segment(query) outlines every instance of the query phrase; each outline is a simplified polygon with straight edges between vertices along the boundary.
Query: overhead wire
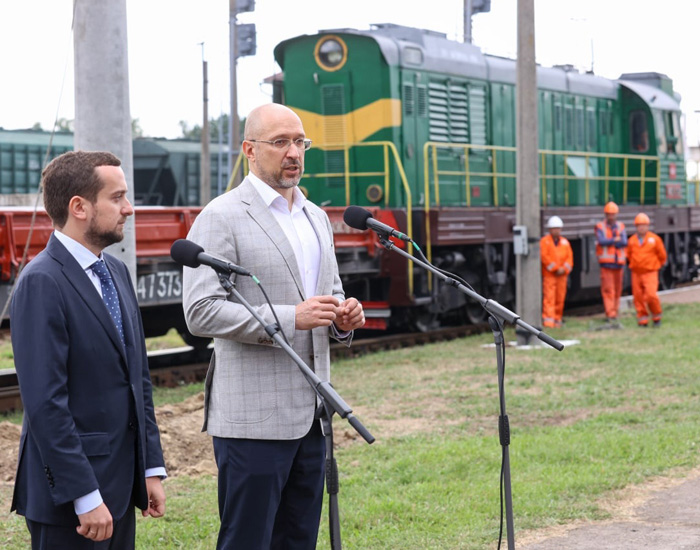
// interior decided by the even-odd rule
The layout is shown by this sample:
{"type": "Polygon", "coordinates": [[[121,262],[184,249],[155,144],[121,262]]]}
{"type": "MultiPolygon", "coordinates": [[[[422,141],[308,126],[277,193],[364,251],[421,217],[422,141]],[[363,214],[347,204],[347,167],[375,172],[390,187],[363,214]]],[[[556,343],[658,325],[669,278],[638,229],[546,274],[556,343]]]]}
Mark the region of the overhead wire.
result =
{"type": "MultiPolygon", "coordinates": [[[[10,288],[7,299],[0,314],[0,320],[4,319],[8,311],[18,278],[26,264],[32,237],[36,222],[37,215],[41,198],[43,194],[43,181],[40,174],[38,186],[28,233],[21,260],[17,268],[16,274],[10,288]]],[[[65,85],[66,77],[68,70],[69,56],[71,48],[68,46],[63,71],[54,121],[49,140],[42,164],[42,172],[48,163],[51,157],[52,146],[54,137],[57,129],[65,85]]],[[[75,4],[74,2],[69,39],[72,42],[74,29],[75,15],[75,4]]]]}

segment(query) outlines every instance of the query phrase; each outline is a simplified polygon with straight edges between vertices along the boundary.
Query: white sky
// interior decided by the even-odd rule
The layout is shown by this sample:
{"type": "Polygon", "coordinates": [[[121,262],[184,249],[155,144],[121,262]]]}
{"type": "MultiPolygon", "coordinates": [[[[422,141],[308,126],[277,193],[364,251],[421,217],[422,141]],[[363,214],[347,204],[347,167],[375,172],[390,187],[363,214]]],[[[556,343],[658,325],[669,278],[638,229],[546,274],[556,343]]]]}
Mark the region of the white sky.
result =
{"type": "MultiPolygon", "coordinates": [[[[537,62],[543,65],[572,64],[586,71],[593,63],[596,74],[616,79],[624,72],[662,72],[673,78],[675,90],[681,93],[691,145],[698,142],[700,132],[700,70],[697,58],[697,42],[700,36],[700,1],[690,0],[535,0],[537,62]]],[[[202,102],[202,50],[198,43],[205,42],[204,54],[209,64],[209,114],[214,117],[229,110],[228,0],[127,0],[131,112],[148,136],[179,137],[179,120],[201,124],[202,102]]],[[[0,127],[10,129],[31,127],[36,121],[49,130],[56,116],[73,119],[72,0],[0,0],[0,127]],[[60,95],[65,72],[65,87],[60,95]]],[[[273,46],[287,38],[324,29],[345,27],[367,29],[371,23],[393,23],[445,32],[451,39],[462,39],[462,0],[257,0],[254,12],[238,15],[238,22],[257,24],[257,56],[238,59],[239,112],[242,117],[256,105],[271,101],[271,89],[261,80],[279,70],[273,58],[273,46]]],[[[473,40],[485,52],[514,58],[516,53],[516,20],[517,0],[491,0],[491,12],[473,16],[473,40]]]]}

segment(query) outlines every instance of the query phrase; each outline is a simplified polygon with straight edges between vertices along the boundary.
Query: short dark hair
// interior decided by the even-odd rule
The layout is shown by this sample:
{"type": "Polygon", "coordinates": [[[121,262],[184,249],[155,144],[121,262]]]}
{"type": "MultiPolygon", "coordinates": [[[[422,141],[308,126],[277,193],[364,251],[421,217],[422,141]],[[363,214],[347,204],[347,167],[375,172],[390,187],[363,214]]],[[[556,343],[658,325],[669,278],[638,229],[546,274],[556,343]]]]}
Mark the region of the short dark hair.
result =
{"type": "Polygon", "coordinates": [[[81,196],[93,204],[97,201],[97,196],[104,184],[100,179],[95,169],[100,166],[121,166],[121,160],[111,153],[107,152],[70,151],[59,156],[52,160],[42,172],[42,182],[44,205],[47,212],[56,227],[63,228],[68,218],[68,206],[72,197],[81,196]]]}

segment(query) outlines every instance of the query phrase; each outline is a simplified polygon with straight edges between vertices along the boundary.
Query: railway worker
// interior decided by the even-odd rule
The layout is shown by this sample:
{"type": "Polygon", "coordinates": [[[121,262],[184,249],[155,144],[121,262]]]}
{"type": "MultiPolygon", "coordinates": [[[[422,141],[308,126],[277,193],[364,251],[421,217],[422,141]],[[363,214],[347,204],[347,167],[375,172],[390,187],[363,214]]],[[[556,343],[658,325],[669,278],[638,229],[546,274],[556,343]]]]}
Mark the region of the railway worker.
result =
{"type": "Polygon", "coordinates": [[[561,235],[563,224],[562,218],[553,215],[547,222],[546,227],[550,232],[540,240],[540,248],[543,277],[543,327],[557,328],[561,327],[566,294],[568,277],[573,267],[573,252],[569,241],[561,235]]]}
{"type": "Polygon", "coordinates": [[[661,267],[665,264],[667,257],[666,249],[661,238],[649,230],[650,221],[648,216],[644,213],[639,213],[635,218],[636,233],[630,237],[627,248],[627,255],[632,278],[632,288],[634,303],[637,314],[637,322],[640,327],[648,327],[649,319],[649,312],[651,312],[654,327],[660,327],[662,316],[662,307],[657,293],[659,282],[658,274],[661,267]]]}
{"type": "MultiPolygon", "coordinates": [[[[244,306],[227,299],[214,270],[184,268],[183,305],[188,326],[193,335],[214,338],[215,352],[206,381],[204,429],[211,435],[219,474],[218,492],[221,524],[217,549],[315,549],[322,505],[325,443],[316,417],[316,395],[297,366],[271,338],[244,306]]],[[[303,173],[305,151],[309,145],[299,116],[285,106],[272,103],[255,108],[246,119],[243,150],[249,162],[250,173],[238,187],[210,202],[196,218],[188,237],[210,253],[240,265],[258,276],[272,303],[269,307],[253,278],[236,276],[236,288],[269,324],[275,323],[273,308],[279,318],[279,324],[294,350],[323,381],[330,378],[329,335],[349,346],[353,330],[364,325],[363,306],[354,298],[345,298],[338,272],[329,217],[320,208],[306,200],[297,186],[303,173]]]]}
{"type": "Polygon", "coordinates": [[[626,261],[627,236],[624,224],[617,221],[617,215],[619,211],[618,205],[611,201],[606,204],[604,208],[605,220],[600,222],[595,226],[596,246],[596,252],[599,262],[601,278],[601,293],[604,304],[606,319],[611,328],[622,328],[617,319],[623,282],[624,268],[626,261]]]}
{"type": "Polygon", "coordinates": [[[134,211],[126,196],[127,186],[119,159],[110,153],[74,151],[58,156],[43,171],[44,205],[55,229],[45,249],[22,271],[12,299],[10,313],[12,346],[24,410],[24,417],[12,509],[25,516],[34,550],[127,549],[135,548],[135,505],[143,510],[143,516],[161,517],[165,510],[165,495],[161,481],[165,468],[153,405],[143,330],[135,293],[126,265],[102,249],[123,239],[124,223],[134,211]]]}

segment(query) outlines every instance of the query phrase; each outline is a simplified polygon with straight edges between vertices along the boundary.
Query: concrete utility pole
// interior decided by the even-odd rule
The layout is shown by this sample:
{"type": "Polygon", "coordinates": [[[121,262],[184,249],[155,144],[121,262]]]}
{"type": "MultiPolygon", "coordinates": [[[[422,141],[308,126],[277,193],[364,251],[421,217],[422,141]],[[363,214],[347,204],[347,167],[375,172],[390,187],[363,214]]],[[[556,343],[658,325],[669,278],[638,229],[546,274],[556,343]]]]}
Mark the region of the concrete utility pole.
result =
{"type": "Polygon", "coordinates": [[[207,63],[204,59],[204,43],[202,43],[203,83],[203,118],[201,142],[200,181],[200,204],[205,207],[211,199],[211,167],[210,144],[210,138],[208,108],[208,84],[207,63]]]}
{"type": "MultiPolygon", "coordinates": [[[[534,19],[534,0],[518,0],[518,21],[517,40],[518,44],[516,90],[517,102],[516,106],[517,128],[517,177],[516,224],[522,226],[526,226],[528,238],[528,255],[516,255],[516,311],[524,321],[536,326],[541,325],[541,299],[542,287],[539,242],[541,235],[540,208],[540,188],[538,178],[537,82],[536,73],[534,19]]],[[[517,334],[518,344],[528,344],[532,336],[527,332],[517,334]]]]}
{"type": "MultiPolygon", "coordinates": [[[[237,102],[237,80],[236,69],[238,56],[236,31],[237,31],[236,19],[238,11],[237,6],[237,0],[229,0],[230,14],[229,18],[230,32],[230,102],[231,100],[229,123],[229,168],[228,173],[231,174],[236,160],[235,156],[241,145],[239,131],[240,124],[239,120],[237,102]]],[[[234,185],[238,185],[239,178],[234,179],[234,185]]]]}
{"type": "MultiPolygon", "coordinates": [[[[96,151],[101,150],[111,152],[121,159],[128,187],[128,199],[134,203],[133,151],[129,92],[127,38],[126,0],[74,0],[74,54],[75,76],[75,125],[74,150],[96,151]]],[[[109,252],[123,260],[129,268],[134,284],[136,283],[135,225],[132,215],[125,226],[123,241],[109,247],[109,252]]]]}

